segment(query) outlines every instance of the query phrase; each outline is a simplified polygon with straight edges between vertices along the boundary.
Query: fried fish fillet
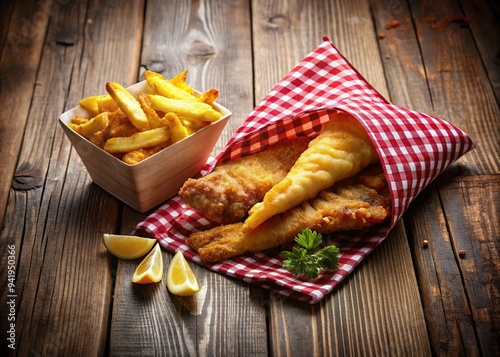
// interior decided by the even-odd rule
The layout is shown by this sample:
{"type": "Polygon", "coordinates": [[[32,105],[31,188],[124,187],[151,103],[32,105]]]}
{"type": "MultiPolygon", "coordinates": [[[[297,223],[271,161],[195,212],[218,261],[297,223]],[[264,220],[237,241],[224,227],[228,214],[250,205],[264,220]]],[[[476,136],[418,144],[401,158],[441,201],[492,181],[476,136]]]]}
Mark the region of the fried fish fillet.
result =
{"type": "Polygon", "coordinates": [[[254,229],[270,217],[287,210],[317,195],[317,193],[331,186],[336,182],[352,176],[370,164],[378,161],[378,156],[368,135],[360,123],[353,116],[339,112],[332,115],[331,119],[323,127],[318,137],[311,141],[308,148],[304,151],[284,179],[270,189],[265,195],[262,202],[257,203],[249,210],[249,217],[244,221],[243,230],[254,229]]]}
{"type": "Polygon", "coordinates": [[[187,244],[198,252],[202,260],[206,262],[213,262],[238,256],[248,252],[255,252],[277,247],[289,242],[293,241],[294,237],[304,229],[309,228],[323,234],[339,231],[358,230],[383,222],[389,217],[391,211],[389,194],[386,181],[380,163],[370,166],[357,175],[337,183],[330,188],[322,191],[314,198],[270,218],[253,230],[244,231],[242,222],[233,224],[218,226],[209,230],[197,232],[190,235],[187,240],[187,244]]]}
{"type": "Polygon", "coordinates": [[[293,140],[286,140],[273,145],[261,152],[224,163],[215,168],[213,172],[203,177],[196,179],[188,179],[180,189],[179,195],[185,203],[197,210],[213,221],[222,224],[239,222],[246,217],[250,208],[256,203],[262,200],[266,192],[277,183],[283,179],[300,155],[307,148],[310,138],[298,138],[293,140]]]}

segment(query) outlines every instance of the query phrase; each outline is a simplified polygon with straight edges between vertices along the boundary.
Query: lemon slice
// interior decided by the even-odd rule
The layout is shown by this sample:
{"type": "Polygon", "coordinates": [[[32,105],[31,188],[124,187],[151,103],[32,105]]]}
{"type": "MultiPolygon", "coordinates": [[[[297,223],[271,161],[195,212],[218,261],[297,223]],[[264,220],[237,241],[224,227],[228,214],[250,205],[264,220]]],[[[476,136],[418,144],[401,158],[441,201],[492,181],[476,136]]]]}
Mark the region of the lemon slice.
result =
{"type": "Polygon", "coordinates": [[[121,235],[107,234],[103,234],[102,239],[105,246],[110,253],[119,258],[124,259],[135,259],[143,256],[147,254],[151,249],[156,242],[156,239],[150,238],[146,238],[135,236],[121,235]]]}
{"type": "Polygon", "coordinates": [[[199,285],[191,269],[181,251],[178,251],[171,260],[167,272],[167,289],[173,294],[181,296],[191,296],[199,291],[199,285]]]}
{"type": "Polygon", "coordinates": [[[133,283],[141,284],[145,284],[156,283],[161,281],[163,273],[163,259],[159,243],[157,244],[142,261],[138,266],[134,272],[132,279],[133,283]]]}

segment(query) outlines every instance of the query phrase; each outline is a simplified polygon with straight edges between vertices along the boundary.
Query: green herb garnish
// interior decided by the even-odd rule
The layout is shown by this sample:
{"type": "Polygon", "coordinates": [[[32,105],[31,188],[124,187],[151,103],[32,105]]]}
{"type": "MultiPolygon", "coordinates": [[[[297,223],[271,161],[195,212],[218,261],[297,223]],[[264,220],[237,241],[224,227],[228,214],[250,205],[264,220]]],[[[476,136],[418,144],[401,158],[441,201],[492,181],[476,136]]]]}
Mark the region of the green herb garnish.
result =
{"type": "Polygon", "coordinates": [[[283,262],[283,268],[290,270],[295,276],[303,275],[309,279],[313,279],[317,277],[322,270],[335,271],[338,267],[338,261],[337,257],[339,250],[335,245],[330,245],[320,249],[316,249],[322,243],[322,235],[319,233],[308,228],[299,233],[294,239],[298,246],[294,246],[291,251],[282,251],[281,254],[286,258],[283,262]]]}

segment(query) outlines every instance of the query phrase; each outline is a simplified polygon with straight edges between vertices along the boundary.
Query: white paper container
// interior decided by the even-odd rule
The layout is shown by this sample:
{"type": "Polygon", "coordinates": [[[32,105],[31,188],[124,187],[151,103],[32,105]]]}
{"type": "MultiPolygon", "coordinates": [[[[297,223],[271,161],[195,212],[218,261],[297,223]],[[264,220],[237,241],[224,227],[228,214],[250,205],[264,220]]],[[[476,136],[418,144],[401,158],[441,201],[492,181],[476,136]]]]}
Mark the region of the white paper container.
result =
{"type": "MultiPolygon", "coordinates": [[[[75,115],[90,117],[89,113],[82,107],[78,106],[62,114],[59,118],[59,122],[70,141],[75,148],[93,181],[105,190],[133,208],[141,212],[145,212],[175,195],[186,180],[198,173],[205,164],[231,115],[231,111],[214,102],[214,108],[222,113],[222,118],[198,131],[184,139],[163,149],[154,155],[134,165],[127,164],[92,143],[74,131],[67,125],[75,115]]],[[[140,93],[149,91],[145,80],[127,88],[128,91],[136,97],[140,93]]]]}

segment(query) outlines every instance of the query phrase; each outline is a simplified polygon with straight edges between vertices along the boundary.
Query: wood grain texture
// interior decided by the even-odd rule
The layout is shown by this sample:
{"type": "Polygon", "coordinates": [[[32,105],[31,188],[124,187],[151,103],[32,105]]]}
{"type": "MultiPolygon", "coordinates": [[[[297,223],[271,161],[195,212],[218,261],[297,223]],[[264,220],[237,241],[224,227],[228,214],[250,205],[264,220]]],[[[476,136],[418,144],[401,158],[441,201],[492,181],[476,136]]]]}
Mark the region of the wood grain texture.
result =
{"type": "Polygon", "coordinates": [[[458,321],[466,326],[470,324],[478,337],[478,349],[483,355],[487,355],[491,351],[500,351],[500,323],[498,319],[500,315],[500,273],[498,266],[500,259],[500,175],[483,176],[480,180],[476,177],[456,177],[450,182],[443,184],[439,190],[440,196],[449,227],[450,239],[455,259],[457,263],[470,310],[470,316],[465,313],[466,318],[460,317],[458,321]],[[460,256],[460,251],[464,252],[464,256],[460,256]]]}
{"type": "Polygon", "coordinates": [[[500,3],[494,0],[478,0],[474,1],[466,0],[461,0],[460,4],[464,12],[465,17],[470,27],[475,42],[481,55],[481,58],[489,77],[491,85],[496,97],[497,102],[500,103],[500,39],[498,35],[500,32],[500,3]]]}
{"type": "Polygon", "coordinates": [[[142,50],[141,65],[142,70],[150,69],[161,73],[170,78],[184,69],[188,69],[188,84],[201,91],[214,87],[218,89],[220,94],[217,102],[230,110],[233,114],[213,151],[214,156],[221,150],[254,106],[252,87],[253,82],[252,71],[252,51],[249,2],[241,0],[221,3],[220,4],[202,0],[186,2],[182,0],[163,2],[155,1],[147,4],[144,32],[144,45],[142,50]]]}
{"type": "MultiPolygon", "coordinates": [[[[425,2],[412,2],[410,9],[405,1],[391,5],[384,1],[372,1],[378,34],[383,33],[384,37],[379,40],[389,87],[391,99],[394,103],[437,116],[454,124],[469,134],[476,144],[476,149],[459,160],[462,171],[467,170],[470,174],[498,172],[498,157],[500,130],[498,105],[490,85],[490,79],[484,69],[469,26],[463,26],[451,20],[457,21],[466,18],[454,1],[440,2],[440,6],[432,6],[425,2]],[[400,26],[387,30],[384,26],[392,20],[399,20],[400,26]],[[475,100],[477,90],[481,93],[481,101],[475,100]]],[[[494,65],[489,74],[494,77],[494,65]]]]}
{"type": "Polygon", "coordinates": [[[2,23],[9,26],[2,26],[2,54],[0,58],[0,95],[5,101],[10,103],[10,109],[0,111],[0,158],[0,170],[1,174],[0,183],[0,226],[3,225],[4,213],[8,199],[8,194],[14,173],[30,106],[31,97],[33,92],[45,34],[49,17],[40,7],[37,1],[19,1],[8,6],[2,2],[2,23]],[[10,14],[9,18],[3,18],[10,14]]]}
{"type": "Polygon", "coordinates": [[[380,56],[375,39],[368,1],[358,0],[349,2],[327,1],[299,1],[295,2],[279,1],[270,2],[258,0],[252,2],[252,7],[255,11],[253,24],[254,32],[254,47],[256,48],[254,62],[256,75],[255,86],[256,97],[259,102],[267,92],[301,60],[321,43],[324,36],[328,37],[334,44],[356,68],[361,68],[363,76],[383,95],[388,95],[384,76],[380,69],[380,56]],[[356,46],[351,45],[356,42],[356,46]]]}
{"type": "Polygon", "coordinates": [[[371,4],[378,41],[388,88],[388,97],[392,103],[418,111],[433,114],[433,108],[431,95],[426,76],[426,70],[421,54],[417,34],[410,11],[406,2],[392,2],[372,0],[371,4]],[[395,20],[399,22],[399,26],[387,30],[386,25],[395,20]]]}
{"type": "Polygon", "coordinates": [[[417,268],[417,274],[422,292],[424,308],[426,312],[433,353],[440,355],[462,355],[473,356],[488,355],[490,351],[498,350],[499,332],[497,315],[500,298],[498,289],[500,277],[496,263],[499,259],[499,242],[500,232],[498,202],[500,196],[498,189],[498,176],[491,176],[489,180],[479,180],[473,176],[449,178],[448,183],[442,177],[439,190],[426,190],[410,209],[413,219],[408,225],[417,268]],[[422,236],[429,240],[429,249],[422,249],[422,236]],[[460,250],[465,251],[465,257],[459,257],[460,250]]]}
{"type": "Polygon", "coordinates": [[[500,154],[500,127],[499,122],[500,112],[488,77],[475,44],[469,27],[462,27],[454,22],[448,23],[447,19],[454,16],[464,16],[457,2],[451,0],[438,2],[418,1],[411,3],[411,10],[417,30],[423,60],[425,64],[425,70],[433,104],[433,114],[450,122],[466,131],[477,145],[474,150],[457,161],[466,165],[472,174],[484,173],[485,174],[498,173],[500,168],[498,158],[500,154]],[[482,97],[480,101],[476,99],[478,95],[482,97]]]}
{"type": "MultiPolygon", "coordinates": [[[[116,284],[113,303],[113,316],[110,337],[110,356],[136,355],[138,350],[144,355],[246,355],[263,356],[267,355],[265,308],[269,303],[262,290],[209,271],[192,263],[190,265],[200,284],[200,290],[194,297],[178,297],[167,292],[165,279],[158,284],[142,286],[131,283],[131,277],[140,260],[132,261],[119,261],[116,273],[116,284]]],[[[147,216],[126,208],[123,216],[122,231],[124,235],[133,229],[135,223],[147,216]]],[[[165,274],[173,254],[164,250],[163,254],[165,274]]]]}
{"type": "MultiPolygon", "coordinates": [[[[117,201],[92,184],[84,168],[57,125],[57,116],[64,111],[73,90],[80,98],[84,89],[102,82],[102,77],[97,78],[88,73],[78,79],[76,69],[89,65],[84,59],[91,59],[94,70],[107,66],[117,68],[107,74],[125,78],[133,68],[122,66],[116,67],[115,56],[111,57],[112,63],[106,63],[104,56],[96,60],[82,54],[90,48],[81,40],[77,46],[69,46],[58,43],[61,27],[79,36],[83,35],[88,19],[94,16],[110,16],[100,8],[80,2],[63,5],[53,14],[45,39],[49,45],[44,46],[37,68],[36,86],[31,99],[16,172],[29,174],[34,186],[11,191],[11,203],[5,220],[26,223],[15,231],[8,229],[2,231],[2,241],[16,244],[18,255],[17,285],[18,309],[16,324],[18,348],[16,352],[20,355],[36,354],[47,355],[103,354],[105,349],[112,282],[108,258],[101,242],[101,233],[115,228],[119,205],[117,201]]],[[[115,24],[115,30],[126,38],[133,38],[131,25],[134,18],[142,22],[142,13],[133,7],[127,7],[119,17],[128,20],[115,24]]],[[[101,46],[108,48],[110,32],[93,34],[102,39],[101,46]]],[[[118,44],[114,54],[119,54],[123,47],[118,44]]],[[[7,320],[2,318],[2,330],[7,320]]],[[[124,57],[138,54],[125,53],[124,57]]],[[[30,84],[25,79],[22,84],[30,84]]]]}
{"type": "MultiPolygon", "coordinates": [[[[452,22],[442,29],[437,26],[442,19],[453,15],[460,18],[461,12],[450,3],[440,2],[444,9],[419,2],[412,2],[412,9],[408,8],[406,2],[392,8],[382,1],[372,1],[378,33],[383,31],[385,35],[380,41],[381,50],[384,55],[384,64],[392,100],[398,104],[443,117],[447,115],[442,108],[460,108],[467,104],[466,112],[458,110],[454,116],[444,118],[468,130],[475,126],[479,132],[474,134],[478,146],[491,148],[498,131],[498,107],[491,92],[483,97],[481,102],[472,100],[477,83],[488,91],[488,77],[479,66],[475,67],[473,58],[479,58],[477,50],[470,38],[470,30],[452,22]],[[400,26],[389,30],[383,27],[394,18],[400,22],[400,26]],[[445,58],[453,58],[455,65],[438,68],[445,58]],[[465,68],[478,73],[472,78],[467,78],[469,73],[465,68]],[[453,45],[443,41],[455,41],[453,45]],[[488,128],[479,128],[486,123],[488,128]]],[[[471,218],[450,216],[454,211],[443,210],[443,192],[450,192],[441,183],[446,181],[442,179],[425,190],[403,218],[408,230],[418,276],[433,353],[439,355],[480,355],[488,352],[476,342],[477,331],[471,309],[476,305],[470,303],[470,294],[476,289],[463,286],[463,276],[457,255],[458,249],[452,241],[449,224],[456,221],[465,222],[471,218]],[[422,250],[422,242],[425,238],[431,242],[432,250],[422,250]]],[[[483,167],[485,163],[495,161],[493,153],[480,150],[476,155],[469,154],[449,168],[445,177],[483,172],[497,171],[494,164],[489,168],[483,167]]],[[[456,201],[464,192],[454,191],[455,201],[448,205],[448,210],[465,203],[456,201]]],[[[484,197],[473,195],[467,205],[480,206],[484,197]]],[[[457,237],[471,231],[470,227],[456,230],[457,237]]],[[[491,346],[491,332],[484,333],[491,346]]],[[[494,319],[485,318],[491,323],[494,319]]],[[[495,207],[488,207],[493,212],[495,207]]]]}

